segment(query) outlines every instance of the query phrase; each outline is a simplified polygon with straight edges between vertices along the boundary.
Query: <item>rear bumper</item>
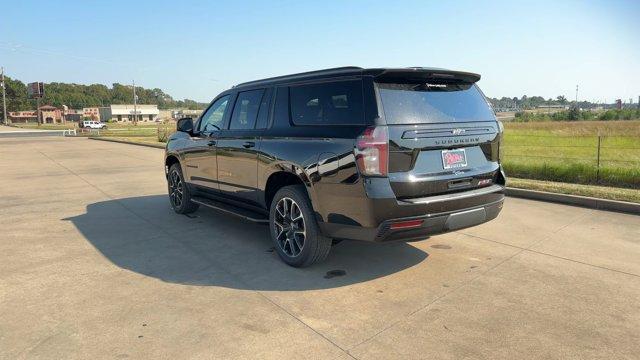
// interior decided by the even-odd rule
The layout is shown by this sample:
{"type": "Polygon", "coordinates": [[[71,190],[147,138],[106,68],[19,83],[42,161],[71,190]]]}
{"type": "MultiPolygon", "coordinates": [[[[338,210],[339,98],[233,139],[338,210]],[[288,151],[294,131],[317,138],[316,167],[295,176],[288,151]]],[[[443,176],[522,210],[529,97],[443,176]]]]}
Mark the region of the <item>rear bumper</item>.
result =
{"type": "Polygon", "coordinates": [[[408,220],[410,219],[392,219],[384,222],[378,227],[376,235],[373,241],[381,242],[399,240],[407,241],[421,239],[427,236],[456,230],[478,225],[496,218],[502,209],[503,199],[501,199],[496,202],[479,207],[445,213],[436,214],[412,218],[411,220],[416,219],[424,220],[421,226],[415,228],[395,230],[391,230],[391,224],[398,221],[408,220]]]}
{"type": "MultiPolygon", "coordinates": [[[[430,235],[452,231],[480,224],[491,220],[497,217],[502,208],[504,197],[504,187],[500,185],[493,186],[459,193],[435,196],[420,199],[398,200],[394,197],[374,197],[382,193],[368,191],[368,195],[374,195],[363,203],[359,211],[359,220],[368,220],[359,223],[334,221],[320,223],[321,229],[326,236],[334,238],[380,242],[393,241],[410,241],[424,238],[430,235]],[[402,229],[394,229],[390,224],[412,220],[422,220],[421,224],[415,227],[402,229]]],[[[351,218],[346,214],[340,218],[351,218]]]]}

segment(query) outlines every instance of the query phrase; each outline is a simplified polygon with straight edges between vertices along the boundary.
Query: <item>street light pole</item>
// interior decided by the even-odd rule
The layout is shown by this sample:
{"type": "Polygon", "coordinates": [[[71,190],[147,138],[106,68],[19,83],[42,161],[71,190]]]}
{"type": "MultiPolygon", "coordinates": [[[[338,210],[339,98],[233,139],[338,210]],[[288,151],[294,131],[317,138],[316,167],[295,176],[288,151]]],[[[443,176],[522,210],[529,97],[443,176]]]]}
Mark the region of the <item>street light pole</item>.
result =
{"type": "Polygon", "coordinates": [[[0,83],[2,87],[3,105],[3,121],[6,126],[8,123],[7,113],[5,89],[6,85],[5,84],[4,71],[4,67],[0,68],[0,77],[1,75],[0,83]]]}

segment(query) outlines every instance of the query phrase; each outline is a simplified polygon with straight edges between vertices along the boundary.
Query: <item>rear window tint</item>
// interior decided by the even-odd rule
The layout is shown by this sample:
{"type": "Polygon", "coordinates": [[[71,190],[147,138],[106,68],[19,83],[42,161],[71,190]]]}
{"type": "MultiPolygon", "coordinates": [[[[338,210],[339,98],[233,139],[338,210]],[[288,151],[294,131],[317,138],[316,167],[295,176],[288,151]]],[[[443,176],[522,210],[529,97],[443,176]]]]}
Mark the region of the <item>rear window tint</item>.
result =
{"type": "Polygon", "coordinates": [[[387,124],[408,124],[484,121],[496,119],[493,112],[480,92],[475,85],[463,84],[397,84],[379,83],[378,87],[387,124]]]}
{"type": "Polygon", "coordinates": [[[328,83],[294,86],[290,87],[290,106],[292,119],[295,125],[359,125],[364,123],[362,86],[361,81],[341,81],[328,83]]]}

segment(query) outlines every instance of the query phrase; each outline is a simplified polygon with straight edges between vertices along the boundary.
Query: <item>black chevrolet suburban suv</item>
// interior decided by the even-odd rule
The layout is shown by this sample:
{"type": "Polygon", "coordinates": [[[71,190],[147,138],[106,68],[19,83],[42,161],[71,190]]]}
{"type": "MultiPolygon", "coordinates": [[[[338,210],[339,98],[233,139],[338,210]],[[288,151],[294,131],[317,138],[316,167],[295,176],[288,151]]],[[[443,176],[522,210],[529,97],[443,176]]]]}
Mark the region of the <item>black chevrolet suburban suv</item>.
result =
{"type": "Polygon", "coordinates": [[[171,206],[179,214],[194,212],[200,205],[239,215],[251,221],[268,223],[275,248],[282,260],[291,266],[304,267],[327,258],[333,240],[348,239],[382,242],[417,240],[435,234],[480,224],[495,218],[501,210],[504,197],[505,176],[500,165],[500,145],[503,129],[476,83],[480,78],[478,74],[434,68],[377,68],[341,67],[242,83],[218,95],[198,119],[185,118],[178,121],[177,132],[170,136],[166,146],[165,169],[171,206]]]}

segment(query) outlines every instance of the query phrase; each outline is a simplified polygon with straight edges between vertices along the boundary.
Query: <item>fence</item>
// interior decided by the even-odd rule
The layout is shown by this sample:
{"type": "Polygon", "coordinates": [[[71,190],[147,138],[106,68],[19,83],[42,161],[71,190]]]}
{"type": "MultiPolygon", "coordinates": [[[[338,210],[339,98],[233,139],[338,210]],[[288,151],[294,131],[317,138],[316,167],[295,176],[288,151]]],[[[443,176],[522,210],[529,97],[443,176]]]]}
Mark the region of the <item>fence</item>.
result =
{"type": "Polygon", "coordinates": [[[157,127],[155,126],[153,127],[140,127],[118,128],[109,128],[109,127],[102,129],[80,128],[79,133],[80,135],[97,136],[105,136],[128,137],[138,137],[157,136],[157,127]]]}
{"type": "Polygon", "coordinates": [[[506,134],[501,149],[502,159],[508,174],[519,177],[590,184],[610,185],[640,188],[640,136],[560,136],[517,134],[506,134]]]}

